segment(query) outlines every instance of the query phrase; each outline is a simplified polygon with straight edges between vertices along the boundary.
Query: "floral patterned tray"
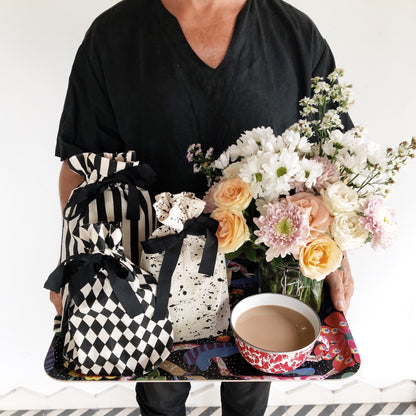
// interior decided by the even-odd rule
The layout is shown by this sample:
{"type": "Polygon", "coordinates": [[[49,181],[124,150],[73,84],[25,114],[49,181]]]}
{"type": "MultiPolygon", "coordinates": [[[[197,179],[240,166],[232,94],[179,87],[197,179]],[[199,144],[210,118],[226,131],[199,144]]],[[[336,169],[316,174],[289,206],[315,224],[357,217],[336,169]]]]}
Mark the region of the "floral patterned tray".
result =
{"type": "MultiPolygon", "coordinates": [[[[291,372],[274,375],[264,373],[256,369],[247,363],[239,353],[231,331],[220,336],[191,342],[175,344],[172,353],[160,367],[144,377],[126,377],[86,376],[74,371],[68,371],[62,354],[63,348],[63,334],[56,333],[49,348],[44,364],[45,372],[54,379],[69,381],[102,380],[115,381],[129,381],[144,380],[148,381],[175,380],[287,380],[316,380],[345,378],[353,375],[358,371],[360,364],[360,358],[348,324],[343,314],[335,310],[330,301],[328,287],[324,285],[323,304],[319,315],[322,323],[321,334],[328,344],[317,342],[311,354],[303,365],[291,372]]],[[[256,276],[249,276],[240,269],[233,277],[230,288],[230,300],[232,306],[243,297],[257,292],[258,288],[256,276]]]]}

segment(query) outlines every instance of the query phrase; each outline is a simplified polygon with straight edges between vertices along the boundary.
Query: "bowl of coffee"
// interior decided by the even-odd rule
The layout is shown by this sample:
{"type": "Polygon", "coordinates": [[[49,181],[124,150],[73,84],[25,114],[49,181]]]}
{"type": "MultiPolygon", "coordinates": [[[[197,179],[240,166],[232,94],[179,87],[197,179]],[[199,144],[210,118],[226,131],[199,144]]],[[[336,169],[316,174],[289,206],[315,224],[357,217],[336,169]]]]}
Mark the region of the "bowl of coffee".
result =
{"type": "Polygon", "coordinates": [[[306,360],[320,334],[321,324],[319,317],[314,310],[304,303],[290,296],[272,293],[262,293],[247,297],[236,304],[231,314],[231,326],[233,330],[236,344],[241,354],[249,364],[264,372],[274,374],[289,372],[302,365],[306,360]]]}

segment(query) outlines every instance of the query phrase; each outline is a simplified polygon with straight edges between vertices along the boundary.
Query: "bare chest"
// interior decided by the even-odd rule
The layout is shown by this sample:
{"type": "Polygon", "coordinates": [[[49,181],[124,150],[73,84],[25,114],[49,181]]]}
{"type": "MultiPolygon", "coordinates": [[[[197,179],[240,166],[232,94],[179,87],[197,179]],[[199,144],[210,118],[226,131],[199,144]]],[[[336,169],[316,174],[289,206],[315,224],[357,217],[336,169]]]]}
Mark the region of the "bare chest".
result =
{"type": "Polygon", "coordinates": [[[207,65],[213,68],[217,68],[224,58],[230,45],[233,33],[235,21],[229,18],[229,20],[220,24],[216,22],[213,22],[209,25],[202,25],[198,26],[193,23],[179,22],[181,26],[183,33],[187,40],[190,46],[198,57],[207,65]]]}
{"type": "Polygon", "coordinates": [[[213,68],[219,66],[226,54],[230,44],[239,12],[244,5],[246,0],[229,0],[223,5],[221,9],[208,9],[204,11],[196,11],[189,6],[178,6],[179,2],[176,0],[163,0],[163,4],[176,18],[189,45],[197,56],[207,65],[213,68]]]}

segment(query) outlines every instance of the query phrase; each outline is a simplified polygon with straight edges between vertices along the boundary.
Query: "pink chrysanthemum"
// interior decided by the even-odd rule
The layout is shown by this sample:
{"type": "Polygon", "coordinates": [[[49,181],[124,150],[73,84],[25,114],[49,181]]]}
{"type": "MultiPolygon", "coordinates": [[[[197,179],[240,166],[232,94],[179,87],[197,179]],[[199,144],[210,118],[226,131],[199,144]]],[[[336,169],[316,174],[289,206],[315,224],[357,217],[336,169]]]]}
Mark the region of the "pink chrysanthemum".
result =
{"type": "Polygon", "coordinates": [[[389,248],[392,244],[396,234],[396,228],[397,224],[392,209],[386,205],[384,199],[379,196],[370,196],[367,201],[363,211],[364,215],[359,221],[361,226],[367,230],[372,234],[372,239],[371,244],[373,249],[382,248],[389,248]]]}
{"type": "Polygon", "coordinates": [[[266,260],[270,261],[274,258],[279,256],[284,257],[289,254],[297,253],[299,248],[306,244],[310,230],[308,218],[303,209],[294,204],[285,201],[273,204],[267,209],[266,213],[258,218],[253,219],[259,230],[254,232],[258,237],[256,244],[264,243],[269,248],[266,252],[266,260]]]}
{"type": "Polygon", "coordinates": [[[334,183],[339,180],[339,173],[335,165],[330,162],[327,158],[317,156],[312,159],[320,163],[323,170],[322,174],[317,178],[314,188],[318,191],[322,189],[326,189],[329,185],[334,183]]]}

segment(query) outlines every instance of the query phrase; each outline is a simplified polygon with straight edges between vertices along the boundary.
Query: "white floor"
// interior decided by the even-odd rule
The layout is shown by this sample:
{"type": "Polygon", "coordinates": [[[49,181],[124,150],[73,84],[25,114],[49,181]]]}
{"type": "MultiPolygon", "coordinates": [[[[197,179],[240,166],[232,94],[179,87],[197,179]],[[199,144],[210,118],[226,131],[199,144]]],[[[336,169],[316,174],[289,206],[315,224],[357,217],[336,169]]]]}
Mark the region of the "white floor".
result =
{"type": "MultiPolygon", "coordinates": [[[[411,380],[405,380],[395,384],[379,388],[358,380],[348,381],[342,381],[334,380],[333,384],[329,380],[325,382],[289,383],[273,383],[269,400],[269,407],[308,405],[322,405],[362,403],[416,403],[416,382],[411,380]]],[[[54,393],[47,395],[22,387],[17,388],[0,396],[0,410],[67,409],[98,409],[121,408],[136,408],[134,389],[134,383],[127,383],[112,385],[107,388],[101,383],[102,390],[97,393],[89,393],[79,387],[68,386],[68,383],[63,383],[63,387],[54,393]]],[[[199,407],[220,407],[219,390],[219,383],[194,382],[187,403],[188,408],[199,407]]]]}

